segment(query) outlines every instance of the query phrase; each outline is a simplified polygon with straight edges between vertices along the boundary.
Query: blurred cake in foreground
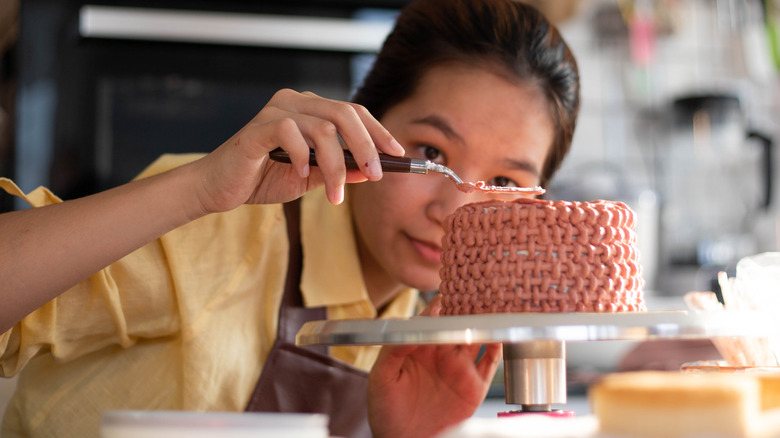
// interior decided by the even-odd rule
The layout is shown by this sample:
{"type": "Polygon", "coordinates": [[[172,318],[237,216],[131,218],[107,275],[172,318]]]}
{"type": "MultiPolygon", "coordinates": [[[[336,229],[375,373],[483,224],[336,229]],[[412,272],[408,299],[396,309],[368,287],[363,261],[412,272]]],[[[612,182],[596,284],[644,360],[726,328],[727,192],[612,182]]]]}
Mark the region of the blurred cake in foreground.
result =
{"type": "Polygon", "coordinates": [[[496,200],[464,205],[446,219],[444,226],[441,278],[442,315],[455,315],[506,312],[613,312],[646,310],[643,294],[644,287],[636,244],[635,215],[624,203],[607,201],[577,202],[519,199],[509,202],[496,200]]]}
{"type": "Polygon", "coordinates": [[[609,374],[589,389],[589,399],[591,407],[598,420],[600,433],[606,436],[619,436],[643,438],[732,437],[760,438],[780,436],[780,373],[730,374],[709,373],[699,374],[653,371],[609,374]]]}

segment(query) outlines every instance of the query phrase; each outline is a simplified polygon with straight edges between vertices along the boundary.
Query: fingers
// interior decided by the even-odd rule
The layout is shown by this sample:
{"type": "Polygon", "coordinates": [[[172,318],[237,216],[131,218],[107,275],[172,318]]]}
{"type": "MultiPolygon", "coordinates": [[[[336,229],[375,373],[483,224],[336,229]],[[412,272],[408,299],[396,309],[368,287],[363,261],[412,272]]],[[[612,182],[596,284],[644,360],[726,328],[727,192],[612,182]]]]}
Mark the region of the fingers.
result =
{"type": "Polygon", "coordinates": [[[276,127],[272,130],[277,134],[273,140],[274,144],[282,145],[289,155],[291,163],[298,173],[303,178],[307,178],[310,173],[309,157],[310,151],[308,144],[300,130],[298,129],[298,125],[294,120],[287,118],[281,118],[276,123],[276,127]]]}
{"type": "Polygon", "coordinates": [[[401,156],[405,155],[405,150],[366,108],[358,104],[333,100],[322,98],[311,92],[303,92],[302,95],[312,98],[307,104],[306,110],[312,115],[323,117],[329,116],[332,121],[337,125],[345,143],[357,158],[362,156],[359,151],[363,147],[367,149],[377,149],[381,152],[392,155],[401,156]],[[351,127],[364,129],[352,130],[351,127]]]}
{"type": "Polygon", "coordinates": [[[427,305],[424,310],[419,314],[422,316],[439,316],[442,308],[441,301],[441,294],[436,294],[427,305]]]}
{"type": "Polygon", "coordinates": [[[332,123],[343,140],[344,147],[351,151],[362,173],[370,180],[375,181],[381,178],[382,171],[377,152],[400,156],[404,155],[404,150],[401,146],[383,126],[362,106],[351,103],[325,99],[307,91],[302,95],[308,97],[301,104],[299,108],[301,112],[332,123]]]}
{"type": "Polygon", "coordinates": [[[339,204],[344,200],[344,186],[346,179],[346,170],[344,159],[343,150],[338,139],[338,131],[335,125],[329,121],[307,116],[299,117],[298,124],[305,137],[309,139],[317,161],[317,166],[322,173],[330,203],[339,204]]]}
{"type": "Polygon", "coordinates": [[[502,359],[503,348],[501,344],[486,344],[485,352],[476,365],[477,372],[484,381],[491,381],[502,359]]]}
{"type": "Polygon", "coordinates": [[[383,174],[378,156],[379,152],[400,156],[404,154],[404,150],[386,129],[363,107],[359,105],[322,98],[310,92],[298,93],[291,90],[280,90],[274,96],[262,113],[264,118],[277,119],[279,133],[274,143],[288,152],[297,172],[303,177],[310,171],[308,164],[308,148],[314,150],[318,167],[325,185],[329,200],[335,204],[342,203],[344,196],[344,183],[349,182],[358,182],[366,179],[374,181],[381,179],[383,174]],[[343,148],[350,150],[359,168],[360,175],[353,171],[346,171],[343,154],[343,148]],[[297,136],[292,130],[298,130],[297,136]]]}
{"type": "MultiPolygon", "coordinates": [[[[382,171],[377,149],[367,128],[361,120],[353,106],[344,102],[338,102],[321,99],[309,94],[311,98],[305,102],[304,111],[309,115],[313,116],[317,121],[313,126],[301,126],[304,130],[311,129],[308,133],[315,141],[315,146],[319,146],[319,142],[338,143],[338,148],[331,151],[341,153],[342,146],[337,138],[340,134],[344,148],[351,151],[360,170],[370,181],[376,181],[382,178],[382,171]]],[[[335,157],[342,162],[340,167],[343,167],[343,155],[335,157]]],[[[317,149],[318,164],[320,158],[319,149],[317,149]]]]}
{"type": "Polygon", "coordinates": [[[403,156],[406,150],[393,137],[369,112],[365,107],[355,104],[351,104],[366,127],[374,143],[379,150],[387,154],[397,156],[403,156]]]}
{"type": "Polygon", "coordinates": [[[408,359],[406,358],[421,346],[416,345],[402,346],[391,346],[387,345],[382,347],[376,362],[370,373],[373,381],[380,384],[390,384],[399,378],[404,362],[408,359]]]}

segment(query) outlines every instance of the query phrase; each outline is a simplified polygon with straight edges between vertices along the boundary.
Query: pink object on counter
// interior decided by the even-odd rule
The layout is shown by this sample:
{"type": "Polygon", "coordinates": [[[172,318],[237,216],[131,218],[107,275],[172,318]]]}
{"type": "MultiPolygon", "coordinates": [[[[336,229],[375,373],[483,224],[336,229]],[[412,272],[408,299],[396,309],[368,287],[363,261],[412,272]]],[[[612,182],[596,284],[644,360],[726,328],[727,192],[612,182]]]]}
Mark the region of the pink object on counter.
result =
{"type": "Polygon", "coordinates": [[[497,414],[499,418],[512,417],[531,415],[539,415],[552,417],[559,418],[570,418],[575,416],[575,412],[573,411],[558,410],[546,411],[540,411],[536,412],[532,411],[523,411],[517,410],[515,411],[498,412],[497,414]]]}

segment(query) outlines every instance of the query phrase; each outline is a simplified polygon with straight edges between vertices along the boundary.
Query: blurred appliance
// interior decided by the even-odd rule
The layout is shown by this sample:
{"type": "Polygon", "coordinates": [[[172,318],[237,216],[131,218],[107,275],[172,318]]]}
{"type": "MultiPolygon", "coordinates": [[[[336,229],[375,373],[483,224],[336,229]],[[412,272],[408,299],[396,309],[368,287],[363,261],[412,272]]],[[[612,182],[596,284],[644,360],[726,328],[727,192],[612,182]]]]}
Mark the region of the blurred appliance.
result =
{"type": "Polygon", "coordinates": [[[357,61],[373,55],[392,26],[393,16],[408,0],[266,0],[261,2],[245,0],[123,0],[119,1],[49,0],[26,0],[21,6],[21,29],[19,53],[18,145],[14,178],[26,192],[44,184],[66,199],[93,193],[128,181],[162,153],[205,152],[215,149],[252,118],[279,88],[313,92],[328,98],[348,99],[360,77],[355,73],[357,61]]]}
{"type": "Polygon", "coordinates": [[[587,161],[565,169],[556,175],[544,197],[549,200],[590,201],[601,199],[624,202],[635,212],[637,219],[636,229],[638,250],[644,279],[646,293],[650,293],[657,287],[659,232],[659,211],[657,193],[635,179],[631,172],[623,165],[607,161],[591,162],[587,161]]]}
{"type": "Polygon", "coordinates": [[[672,265],[700,266],[729,264],[744,256],[755,253],[757,246],[756,236],[752,232],[755,218],[769,208],[772,197],[772,139],[750,127],[739,98],[728,94],[705,94],[679,97],[672,102],[665,149],[661,149],[658,181],[661,198],[661,252],[663,260],[672,265]]]}

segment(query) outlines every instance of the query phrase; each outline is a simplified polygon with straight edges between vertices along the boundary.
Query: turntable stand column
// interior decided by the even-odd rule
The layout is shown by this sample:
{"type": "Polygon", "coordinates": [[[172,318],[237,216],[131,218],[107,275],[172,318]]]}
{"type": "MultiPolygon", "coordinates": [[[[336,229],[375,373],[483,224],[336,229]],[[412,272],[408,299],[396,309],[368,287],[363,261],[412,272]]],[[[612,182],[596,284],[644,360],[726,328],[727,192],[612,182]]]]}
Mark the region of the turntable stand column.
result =
{"type": "Polygon", "coordinates": [[[505,399],[507,404],[521,404],[524,411],[551,411],[551,404],[565,404],[567,395],[566,386],[566,374],[565,345],[563,341],[549,340],[537,340],[525,342],[503,344],[504,375],[505,381],[505,399]]]}

